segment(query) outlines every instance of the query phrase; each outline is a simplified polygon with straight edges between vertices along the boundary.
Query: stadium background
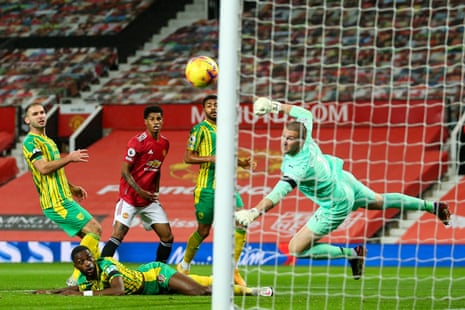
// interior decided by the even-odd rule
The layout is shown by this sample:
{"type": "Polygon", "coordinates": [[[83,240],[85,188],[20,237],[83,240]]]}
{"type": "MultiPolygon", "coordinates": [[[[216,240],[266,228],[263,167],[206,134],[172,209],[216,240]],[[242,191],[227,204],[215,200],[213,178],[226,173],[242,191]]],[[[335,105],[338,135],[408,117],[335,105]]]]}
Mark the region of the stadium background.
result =
{"type": "MultiPolygon", "coordinates": [[[[161,103],[166,112],[164,134],[171,140],[171,149],[163,168],[161,199],[172,222],[176,243],[169,262],[174,264],[181,260],[188,235],[195,229],[192,196],[196,168],[183,163],[182,156],[190,127],[201,119],[200,98],[214,89],[196,90],[188,86],[182,78],[183,66],[189,57],[202,52],[216,56],[217,23],[215,6],[203,7],[203,16],[210,15],[211,19],[188,20],[163,40],[158,48],[139,51],[154,35],[190,1],[136,1],[113,18],[93,27],[65,30],[44,25],[51,20],[44,20],[38,34],[25,35],[21,27],[2,27],[1,60],[3,90],[0,117],[0,144],[3,154],[0,164],[2,206],[0,210],[0,262],[69,261],[69,251],[79,241],[68,237],[42,216],[36,192],[28,173],[24,174],[21,161],[15,152],[25,129],[21,121],[22,108],[32,100],[41,100],[50,108],[57,107],[50,120],[48,134],[55,138],[64,153],[69,149],[68,139],[95,111],[97,106],[102,107],[86,134],[77,140],[77,147],[88,147],[92,158],[88,164],[66,166],[68,179],[87,188],[90,197],[82,204],[102,222],[104,231],[102,241],[106,241],[111,233],[112,214],[117,195],[120,164],[127,139],[142,129],[142,110],[146,103],[161,103]],[[204,46],[193,50],[185,42],[193,28],[212,34],[206,37],[204,46]],[[129,77],[135,77],[130,86],[126,82],[129,77]],[[143,65],[159,62],[151,67],[143,65]]],[[[361,101],[335,105],[331,99],[318,106],[310,105],[323,125],[315,133],[323,148],[344,158],[369,158],[368,162],[349,161],[349,169],[379,191],[399,191],[412,195],[420,195],[436,183],[447,171],[449,155],[440,147],[449,137],[450,129],[444,121],[451,112],[445,101],[432,97],[427,103],[401,100],[387,103],[381,97],[372,107],[361,101]],[[396,105],[396,112],[390,122],[422,125],[406,131],[401,127],[367,126],[385,122],[386,111],[396,105]],[[338,131],[339,137],[333,137],[334,121],[342,123],[355,120],[362,125],[338,131]],[[349,155],[347,145],[336,140],[345,137],[357,137],[349,155]],[[368,154],[368,141],[374,137],[382,144],[368,154]],[[394,145],[386,155],[385,148],[390,142],[394,145]],[[403,160],[422,164],[404,165],[403,160]],[[406,181],[392,184],[391,179],[406,181]]],[[[465,181],[459,177],[456,185],[442,197],[450,202],[455,214],[451,227],[445,228],[433,217],[425,214],[404,233],[397,243],[380,243],[379,235],[387,226],[380,218],[400,218],[399,212],[357,212],[329,238],[340,243],[357,243],[369,238],[369,253],[375,257],[383,255],[386,259],[368,261],[372,265],[400,263],[389,259],[390,252],[396,257],[400,253],[401,264],[423,264],[418,262],[402,261],[403,257],[412,257],[419,247],[425,257],[435,257],[439,262],[425,261],[424,265],[464,265],[461,255],[465,249],[465,212],[458,207],[463,200],[465,181]]],[[[259,234],[258,227],[251,227],[249,242],[240,260],[242,264],[300,264],[286,255],[286,245],[295,230],[299,228],[314,206],[293,214],[294,204],[290,200],[284,202],[280,213],[270,214],[265,221],[265,229],[276,233],[263,236],[259,234]]],[[[261,156],[276,155],[267,153],[280,148],[275,145],[267,148],[267,142],[253,134],[266,132],[267,124],[252,117],[250,99],[243,96],[241,100],[240,155],[252,150],[261,156]]],[[[154,234],[137,225],[131,231],[118,251],[121,261],[145,262],[153,259],[157,244],[154,234]]],[[[276,178],[279,174],[279,162],[266,169],[261,166],[253,176],[242,170],[238,174],[239,189],[248,203],[256,202],[265,191],[264,173],[276,178]]],[[[43,10],[31,2],[23,7],[3,5],[2,18],[43,10]]],[[[211,263],[211,236],[196,257],[196,263],[211,263]]],[[[273,119],[271,135],[279,136],[283,120],[273,119]]]]}

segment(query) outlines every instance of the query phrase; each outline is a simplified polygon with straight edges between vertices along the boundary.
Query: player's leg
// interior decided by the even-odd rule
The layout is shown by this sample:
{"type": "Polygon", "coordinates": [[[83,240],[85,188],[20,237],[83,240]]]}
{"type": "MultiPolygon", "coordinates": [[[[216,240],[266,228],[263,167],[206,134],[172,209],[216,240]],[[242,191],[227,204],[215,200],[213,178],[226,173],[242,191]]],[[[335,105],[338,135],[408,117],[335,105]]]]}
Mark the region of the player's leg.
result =
{"type": "Polygon", "coordinates": [[[182,262],[178,264],[177,269],[180,273],[188,274],[190,271],[190,265],[204,239],[208,236],[211,229],[211,224],[206,224],[198,223],[197,230],[192,233],[188,239],[185,252],[184,257],[182,262]]]}
{"type": "MultiPolygon", "coordinates": [[[[246,282],[241,275],[238,267],[238,263],[244,246],[246,242],[247,234],[246,228],[240,225],[236,224],[235,234],[234,253],[234,259],[235,267],[233,276],[234,278],[234,283],[241,286],[246,286],[246,282]]],[[[236,211],[242,209],[244,206],[241,196],[236,191],[236,211]]]]}
{"type": "Polygon", "coordinates": [[[188,274],[190,270],[190,265],[204,239],[208,237],[212,226],[214,214],[214,191],[204,189],[199,192],[195,192],[194,197],[195,208],[196,210],[197,229],[189,236],[183,261],[177,265],[177,270],[182,273],[188,274]]]}
{"type": "Polygon", "coordinates": [[[176,293],[187,295],[196,296],[207,295],[211,295],[211,286],[204,286],[198,283],[193,279],[179,272],[177,272],[170,278],[168,283],[170,290],[176,293]]]}
{"type": "Polygon", "coordinates": [[[140,209],[139,215],[146,230],[153,230],[157,235],[159,239],[159,245],[157,249],[156,261],[166,263],[171,253],[174,238],[169,222],[167,215],[165,211],[159,202],[154,202],[148,206],[140,209]]]}
{"type": "Polygon", "coordinates": [[[360,207],[367,208],[373,210],[380,210],[392,208],[415,211],[425,211],[434,214],[447,226],[449,222],[451,213],[446,202],[441,202],[429,201],[399,193],[390,193],[378,194],[357,180],[355,178],[352,174],[345,172],[346,178],[354,190],[355,195],[354,210],[360,207]]]}
{"type": "Polygon", "coordinates": [[[111,236],[105,245],[102,250],[101,256],[106,257],[112,257],[124,239],[130,228],[133,220],[138,211],[137,208],[130,205],[126,202],[121,199],[116,203],[113,222],[113,230],[111,236]]]}
{"type": "Polygon", "coordinates": [[[101,225],[95,218],[91,218],[87,223],[81,230],[80,234],[82,237],[80,244],[86,246],[91,252],[94,258],[98,259],[100,256],[99,244],[102,231],[101,225]]]}
{"type": "MultiPolygon", "coordinates": [[[[53,221],[70,236],[79,236],[81,240],[80,244],[87,247],[97,259],[99,256],[99,242],[102,231],[101,226],[89,212],[73,200],[68,200],[63,203],[62,209],[66,211],[66,216],[63,218],[63,212],[60,212],[61,208],[51,208],[44,211],[44,215],[53,221]]],[[[76,280],[80,272],[76,269],[74,269],[73,273],[66,282],[69,286],[75,285],[76,280]]]]}
{"type": "MultiPolygon", "coordinates": [[[[267,297],[272,296],[274,292],[272,287],[257,287],[251,288],[235,284],[233,288],[234,295],[243,296],[241,295],[256,296],[263,296],[267,297]]],[[[191,275],[187,275],[196,282],[203,286],[213,286],[213,276],[204,276],[189,274],[191,275]]]]}
{"type": "Polygon", "coordinates": [[[152,224],[151,226],[152,228],[158,236],[160,240],[159,245],[157,249],[156,260],[157,261],[166,263],[171,253],[174,237],[172,233],[171,228],[169,223],[165,223],[161,224],[152,224]]]}

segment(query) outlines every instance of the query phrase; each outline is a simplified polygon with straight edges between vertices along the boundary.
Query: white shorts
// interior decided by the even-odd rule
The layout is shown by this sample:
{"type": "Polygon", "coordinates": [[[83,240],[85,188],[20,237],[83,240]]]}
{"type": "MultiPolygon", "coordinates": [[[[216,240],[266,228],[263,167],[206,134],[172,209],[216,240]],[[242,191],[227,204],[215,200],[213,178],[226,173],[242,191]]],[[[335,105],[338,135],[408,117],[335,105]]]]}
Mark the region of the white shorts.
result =
{"type": "Polygon", "coordinates": [[[151,230],[151,224],[162,224],[169,223],[167,216],[165,211],[159,202],[154,202],[149,205],[145,207],[135,207],[123,200],[121,198],[116,205],[113,224],[117,221],[128,227],[132,227],[137,225],[139,221],[136,221],[136,215],[139,215],[140,220],[146,230],[151,230]]]}

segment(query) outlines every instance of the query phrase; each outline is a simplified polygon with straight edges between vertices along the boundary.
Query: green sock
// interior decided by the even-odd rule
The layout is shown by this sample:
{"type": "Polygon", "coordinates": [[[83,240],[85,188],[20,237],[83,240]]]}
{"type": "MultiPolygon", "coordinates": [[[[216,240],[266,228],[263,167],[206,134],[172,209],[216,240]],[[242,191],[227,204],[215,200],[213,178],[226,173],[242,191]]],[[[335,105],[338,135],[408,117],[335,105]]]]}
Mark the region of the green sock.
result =
{"type": "Polygon", "coordinates": [[[344,258],[349,256],[353,256],[352,253],[352,249],[348,248],[343,248],[336,246],[324,243],[317,243],[309,249],[308,249],[294,256],[301,258],[324,259],[333,259],[344,258]]]}
{"type": "Polygon", "coordinates": [[[391,208],[395,208],[407,210],[423,211],[427,211],[431,213],[433,212],[433,202],[424,200],[414,197],[398,193],[389,193],[383,194],[384,202],[383,209],[391,208]]]}

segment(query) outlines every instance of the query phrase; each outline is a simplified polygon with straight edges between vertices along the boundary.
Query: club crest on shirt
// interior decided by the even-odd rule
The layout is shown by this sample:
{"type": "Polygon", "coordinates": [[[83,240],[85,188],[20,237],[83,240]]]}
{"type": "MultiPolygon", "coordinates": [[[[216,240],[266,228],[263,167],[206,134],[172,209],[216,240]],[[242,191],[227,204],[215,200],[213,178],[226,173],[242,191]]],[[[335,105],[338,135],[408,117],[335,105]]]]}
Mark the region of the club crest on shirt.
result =
{"type": "Polygon", "coordinates": [[[160,274],[157,276],[157,282],[160,283],[164,283],[166,279],[164,275],[160,274]]]}

